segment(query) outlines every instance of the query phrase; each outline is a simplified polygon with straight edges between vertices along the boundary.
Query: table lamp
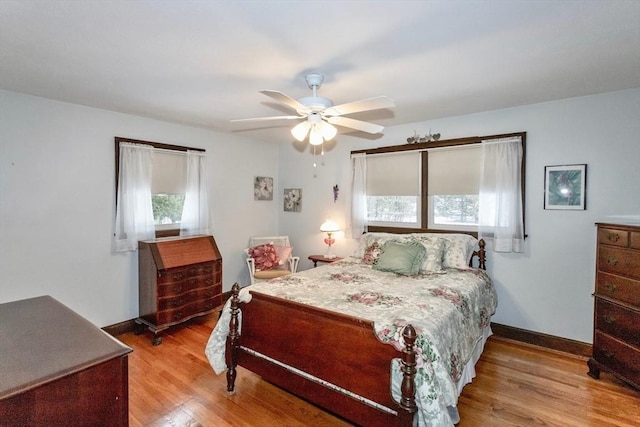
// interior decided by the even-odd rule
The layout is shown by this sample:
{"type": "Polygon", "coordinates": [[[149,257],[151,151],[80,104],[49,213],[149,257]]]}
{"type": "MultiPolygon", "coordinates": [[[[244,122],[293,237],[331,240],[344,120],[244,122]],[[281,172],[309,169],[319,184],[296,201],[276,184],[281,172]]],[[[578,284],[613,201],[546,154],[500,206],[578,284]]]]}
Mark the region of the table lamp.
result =
{"type": "Polygon", "coordinates": [[[335,243],[335,239],[332,238],[332,233],[339,231],[339,226],[335,223],[327,219],[320,227],[320,231],[327,233],[327,238],[324,239],[324,243],[328,245],[327,253],[324,256],[325,258],[330,259],[336,258],[336,255],[332,253],[331,246],[335,243]]]}

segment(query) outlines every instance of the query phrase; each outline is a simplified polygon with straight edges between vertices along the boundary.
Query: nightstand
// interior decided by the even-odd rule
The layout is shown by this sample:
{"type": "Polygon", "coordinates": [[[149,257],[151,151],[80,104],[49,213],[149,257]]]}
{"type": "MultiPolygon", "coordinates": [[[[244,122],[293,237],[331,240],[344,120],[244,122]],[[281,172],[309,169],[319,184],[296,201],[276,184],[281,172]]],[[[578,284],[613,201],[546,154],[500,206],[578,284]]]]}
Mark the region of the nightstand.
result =
{"type": "Polygon", "coordinates": [[[331,263],[342,260],[344,258],[339,257],[329,258],[327,258],[323,255],[311,255],[307,258],[312,261],[313,261],[314,265],[314,269],[316,267],[318,262],[327,263],[331,263]]]}

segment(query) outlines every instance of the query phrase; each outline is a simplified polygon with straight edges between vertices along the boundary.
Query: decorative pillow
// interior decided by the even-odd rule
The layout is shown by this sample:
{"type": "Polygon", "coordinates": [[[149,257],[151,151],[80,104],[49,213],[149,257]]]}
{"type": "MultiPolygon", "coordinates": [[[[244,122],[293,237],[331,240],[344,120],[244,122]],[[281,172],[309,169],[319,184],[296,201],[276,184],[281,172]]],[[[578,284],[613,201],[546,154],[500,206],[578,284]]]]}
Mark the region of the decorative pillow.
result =
{"type": "Polygon", "coordinates": [[[414,275],[418,274],[426,256],[426,249],[421,243],[417,242],[404,243],[393,241],[388,241],[382,246],[380,255],[377,261],[372,267],[377,270],[392,272],[404,275],[414,275]]]}
{"type": "Polygon", "coordinates": [[[446,271],[443,267],[443,259],[447,241],[436,236],[417,233],[412,233],[407,239],[407,241],[414,241],[418,242],[424,246],[426,250],[426,257],[420,269],[420,273],[426,274],[433,273],[446,273],[446,271]]]}
{"type": "Polygon", "coordinates": [[[443,266],[446,268],[451,268],[468,269],[470,260],[477,243],[477,239],[471,235],[463,234],[443,234],[439,236],[447,241],[443,261],[443,266]]]}
{"type": "Polygon", "coordinates": [[[275,250],[279,260],[279,268],[284,269],[288,269],[288,261],[291,257],[293,248],[289,246],[274,246],[275,250]]]}
{"type": "Polygon", "coordinates": [[[380,255],[381,251],[381,247],[378,242],[374,242],[366,248],[364,254],[362,257],[363,264],[367,264],[372,265],[376,262],[380,255]]]}
{"type": "Polygon", "coordinates": [[[359,239],[358,247],[354,253],[353,256],[357,258],[363,258],[368,248],[371,247],[374,242],[377,242],[380,248],[386,241],[391,240],[397,240],[401,236],[397,234],[388,233],[374,232],[363,234],[359,239]]]}
{"type": "Polygon", "coordinates": [[[253,258],[254,260],[256,270],[262,271],[269,270],[279,267],[279,258],[275,248],[273,244],[267,243],[268,244],[260,245],[255,247],[249,248],[248,253],[249,257],[253,258]]]}

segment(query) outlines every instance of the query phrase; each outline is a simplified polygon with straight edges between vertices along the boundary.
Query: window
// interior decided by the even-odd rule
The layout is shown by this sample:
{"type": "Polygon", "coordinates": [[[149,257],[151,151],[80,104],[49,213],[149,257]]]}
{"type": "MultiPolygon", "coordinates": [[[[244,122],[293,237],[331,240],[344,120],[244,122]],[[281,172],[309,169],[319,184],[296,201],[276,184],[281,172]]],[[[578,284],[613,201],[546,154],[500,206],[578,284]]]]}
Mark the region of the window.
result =
{"type": "Polygon", "coordinates": [[[367,222],[372,225],[404,227],[419,227],[420,223],[420,154],[416,152],[404,153],[367,157],[366,191],[367,207],[367,222]]]}
{"type": "MultiPolygon", "coordinates": [[[[385,147],[368,150],[352,151],[352,155],[366,157],[366,173],[367,226],[369,231],[395,231],[399,228],[422,232],[432,230],[476,232],[482,227],[487,228],[487,208],[484,217],[480,214],[482,205],[487,206],[490,194],[485,191],[481,197],[480,181],[487,178],[487,170],[483,169],[485,161],[483,157],[484,144],[491,144],[509,139],[519,141],[522,154],[519,171],[519,186],[522,203],[521,218],[524,223],[524,180],[526,160],[525,154],[526,132],[511,134],[464,138],[442,141],[385,147]]],[[[499,160],[496,164],[501,170],[506,160],[499,160]]]]}
{"type": "Polygon", "coordinates": [[[445,147],[427,151],[428,175],[427,179],[428,189],[428,227],[434,229],[472,231],[477,230],[479,215],[479,184],[482,171],[482,150],[480,144],[445,147]]]}
{"type": "Polygon", "coordinates": [[[185,152],[173,150],[155,148],[152,169],[152,184],[151,188],[153,213],[156,230],[166,230],[179,229],[184,204],[185,192],[186,158],[185,152]]]}
{"type": "Polygon", "coordinates": [[[120,143],[144,144],[153,147],[153,151],[151,191],[151,202],[156,233],[156,237],[175,236],[180,235],[180,230],[187,186],[186,178],[187,174],[187,152],[191,150],[197,152],[203,152],[205,150],[167,144],[116,137],[115,141],[116,167],[116,187],[118,189],[120,153],[120,143]]]}

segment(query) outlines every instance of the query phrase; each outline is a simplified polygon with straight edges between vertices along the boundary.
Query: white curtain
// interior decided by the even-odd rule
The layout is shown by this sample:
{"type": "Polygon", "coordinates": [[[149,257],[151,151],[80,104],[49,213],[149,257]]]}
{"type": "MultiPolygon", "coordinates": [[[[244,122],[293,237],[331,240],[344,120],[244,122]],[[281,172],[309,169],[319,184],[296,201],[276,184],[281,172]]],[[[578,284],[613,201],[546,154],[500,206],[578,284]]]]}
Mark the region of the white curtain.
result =
{"type": "Polygon", "coordinates": [[[524,252],[524,237],[522,197],[521,185],[522,175],[521,165],[522,161],[522,146],[521,137],[499,139],[483,141],[483,169],[479,197],[479,237],[483,239],[497,252],[524,252]]]}
{"type": "Polygon", "coordinates": [[[119,157],[119,172],[117,194],[117,201],[115,225],[115,252],[135,251],[139,240],[153,239],[155,235],[155,228],[153,215],[151,194],[153,147],[147,145],[127,143],[121,143],[119,157]]]}
{"type": "Polygon", "coordinates": [[[187,155],[186,182],[185,197],[180,227],[180,236],[189,236],[203,234],[211,234],[212,230],[211,221],[212,217],[209,206],[206,182],[205,159],[205,153],[200,151],[188,150],[187,155]]]}
{"type": "Polygon", "coordinates": [[[367,211],[366,188],[366,176],[367,172],[366,163],[366,154],[357,154],[352,157],[352,185],[351,212],[350,219],[351,223],[347,230],[347,237],[359,239],[363,233],[367,231],[367,211]]]}

